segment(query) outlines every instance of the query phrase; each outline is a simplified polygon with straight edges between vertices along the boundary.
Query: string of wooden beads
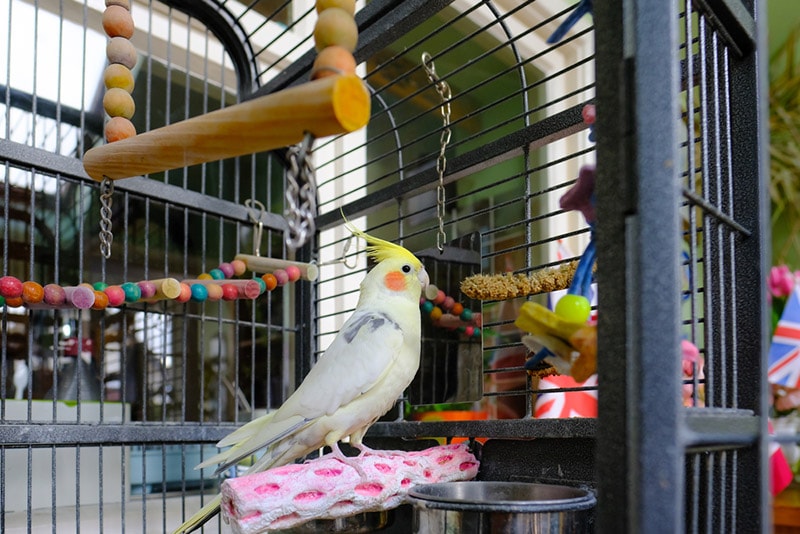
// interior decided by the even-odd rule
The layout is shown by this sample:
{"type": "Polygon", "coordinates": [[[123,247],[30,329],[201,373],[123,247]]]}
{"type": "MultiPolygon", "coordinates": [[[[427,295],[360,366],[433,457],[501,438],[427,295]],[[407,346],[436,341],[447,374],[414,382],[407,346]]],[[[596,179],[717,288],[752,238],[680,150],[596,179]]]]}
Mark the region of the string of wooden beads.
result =
{"type": "Polygon", "coordinates": [[[428,314],[429,318],[435,325],[450,329],[455,329],[466,336],[479,338],[482,334],[481,327],[481,315],[467,308],[433,284],[429,284],[420,300],[420,305],[422,312],[428,314]]]}
{"type": "Polygon", "coordinates": [[[110,119],[105,126],[105,138],[108,143],[135,136],[136,130],[131,120],[135,112],[135,104],[132,94],[134,87],[134,78],[132,72],[138,58],[135,48],[130,41],[134,31],[134,24],[129,0],[106,0],[102,21],[103,28],[109,38],[106,51],[107,57],[109,63],[104,72],[103,78],[106,91],[103,98],[103,106],[110,119]]]}
{"type": "Polygon", "coordinates": [[[230,262],[223,262],[218,267],[200,275],[196,278],[179,281],[175,277],[110,285],[103,282],[92,284],[85,283],[75,286],[61,286],[57,284],[42,285],[33,281],[22,281],[13,276],[0,276],[0,306],[18,307],[23,306],[33,309],[85,309],[102,310],[108,307],[118,307],[128,304],[140,302],[152,303],[161,300],[173,300],[179,303],[245,299],[253,300],[266,293],[303,278],[302,268],[304,264],[281,261],[281,267],[250,279],[232,277],[243,275],[248,269],[248,263],[235,259],[230,262]]]}
{"type": "Polygon", "coordinates": [[[316,0],[316,10],[318,15],[313,34],[317,56],[312,66],[311,78],[316,79],[336,74],[355,74],[356,63],[353,54],[357,45],[358,29],[354,19],[355,7],[355,0],[316,0]]]}

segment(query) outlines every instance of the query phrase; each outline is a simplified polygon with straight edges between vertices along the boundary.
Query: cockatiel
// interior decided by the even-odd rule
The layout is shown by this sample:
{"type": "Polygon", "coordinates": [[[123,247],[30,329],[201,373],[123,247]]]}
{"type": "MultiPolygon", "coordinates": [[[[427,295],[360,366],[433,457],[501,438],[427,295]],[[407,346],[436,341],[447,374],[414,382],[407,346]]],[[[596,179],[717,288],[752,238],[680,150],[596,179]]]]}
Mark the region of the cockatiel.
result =
{"type": "MultiPolygon", "coordinates": [[[[419,300],[423,289],[429,282],[428,274],[419,259],[404,247],[371,236],[346,223],[347,227],[354,235],[368,241],[367,254],[378,262],[362,281],[357,306],[334,340],[297,389],[278,410],[249,422],[219,442],[218,447],[232,447],[196,466],[200,468],[218,464],[220,472],[261,450],[267,449],[248,472],[256,472],[290,463],[328,445],[344,459],[337,442],[348,437],[351,445],[363,451],[362,439],[369,427],[392,406],[412,380],[419,366],[421,338],[419,300]]],[[[219,512],[221,500],[219,496],[176,529],[176,533],[193,531],[219,512]]]]}

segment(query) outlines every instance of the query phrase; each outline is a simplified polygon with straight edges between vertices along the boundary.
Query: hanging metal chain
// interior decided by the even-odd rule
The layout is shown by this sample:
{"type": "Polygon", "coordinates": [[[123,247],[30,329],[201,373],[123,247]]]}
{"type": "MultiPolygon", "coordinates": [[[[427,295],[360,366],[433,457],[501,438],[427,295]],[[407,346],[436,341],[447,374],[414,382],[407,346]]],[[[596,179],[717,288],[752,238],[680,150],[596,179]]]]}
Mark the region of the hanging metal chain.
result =
{"type": "Polygon", "coordinates": [[[113,241],[112,222],[111,218],[113,214],[112,209],[114,186],[114,182],[105,175],[100,185],[100,233],[99,237],[100,241],[100,251],[104,258],[109,259],[111,255],[111,246],[113,241]]]}
{"type": "Polygon", "coordinates": [[[422,63],[429,79],[441,97],[442,103],[440,108],[443,121],[443,125],[440,137],[440,150],[436,165],[438,174],[437,197],[437,215],[439,228],[437,234],[437,248],[441,254],[444,250],[444,245],[446,241],[446,234],[444,228],[445,206],[445,199],[444,176],[447,162],[445,152],[451,138],[450,120],[451,110],[450,104],[452,96],[449,84],[438,77],[431,55],[427,52],[422,53],[422,63]]]}
{"type": "Polygon", "coordinates": [[[287,247],[292,250],[296,250],[304,245],[308,239],[315,231],[315,217],[317,213],[317,189],[315,171],[311,157],[314,138],[312,134],[307,134],[301,144],[289,148],[288,155],[290,167],[287,174],[287,189],[285,194],[286,202],[285,216],[287,223],[287,229],[285,240],[287,247]]]}

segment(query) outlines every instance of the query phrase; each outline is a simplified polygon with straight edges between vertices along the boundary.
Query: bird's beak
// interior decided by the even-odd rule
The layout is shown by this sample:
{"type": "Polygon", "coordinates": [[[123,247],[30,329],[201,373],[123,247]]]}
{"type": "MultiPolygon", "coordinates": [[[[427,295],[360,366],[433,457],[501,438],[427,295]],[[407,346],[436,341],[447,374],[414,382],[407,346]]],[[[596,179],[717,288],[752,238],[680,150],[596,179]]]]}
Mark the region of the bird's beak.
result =
{"type": "Polygon", "coordinates": [[[430,282],[429,276],[427,272],[423,266],[419,272],[418,277],[419,280],[421,284],[423,292],[430,282]]]}

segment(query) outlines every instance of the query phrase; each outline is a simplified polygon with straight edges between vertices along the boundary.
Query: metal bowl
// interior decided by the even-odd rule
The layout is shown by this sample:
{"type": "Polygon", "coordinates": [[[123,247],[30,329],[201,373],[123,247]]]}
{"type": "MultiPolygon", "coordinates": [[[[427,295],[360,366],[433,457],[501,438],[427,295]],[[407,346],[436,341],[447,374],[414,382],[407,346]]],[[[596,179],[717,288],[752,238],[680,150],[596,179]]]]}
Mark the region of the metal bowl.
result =
{"type": "Polygon", "coordinates": [[[568,486],[514,482],[471,481],[434,484],[418,486],[409,491],[410,500],[414,507],[413,533],[515,533],[520,532],[565,533],[578,533],[591,532],[592,512],[597,500],[591,491],[568,486]]]}

